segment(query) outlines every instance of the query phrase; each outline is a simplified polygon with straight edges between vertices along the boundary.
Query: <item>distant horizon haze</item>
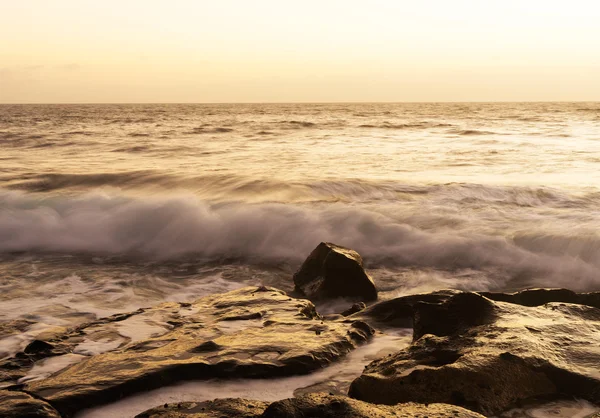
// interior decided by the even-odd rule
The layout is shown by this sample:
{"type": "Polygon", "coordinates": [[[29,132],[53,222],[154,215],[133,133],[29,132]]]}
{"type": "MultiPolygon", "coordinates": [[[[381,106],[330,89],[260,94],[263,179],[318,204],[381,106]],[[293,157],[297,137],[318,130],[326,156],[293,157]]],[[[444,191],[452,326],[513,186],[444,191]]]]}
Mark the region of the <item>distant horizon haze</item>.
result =
{"type": "Polygon", "coordinates": [[[241,1],[119,1],[25,0],[18,2],[4,1],[0,7],[0,103],[289,103],[458,102],[588,102],[600,100],[600,3],[589,0],[557,1],[519,1],[431,0],[418,3],[398,0],[277,2],[273,0],[241,1]]]}

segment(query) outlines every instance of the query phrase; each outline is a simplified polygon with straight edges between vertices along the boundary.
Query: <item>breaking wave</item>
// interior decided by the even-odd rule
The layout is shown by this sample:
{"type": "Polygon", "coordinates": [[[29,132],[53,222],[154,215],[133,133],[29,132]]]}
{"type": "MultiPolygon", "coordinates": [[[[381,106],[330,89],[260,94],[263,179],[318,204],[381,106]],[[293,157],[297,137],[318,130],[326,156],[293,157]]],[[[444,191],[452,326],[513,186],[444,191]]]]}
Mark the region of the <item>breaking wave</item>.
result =
{"type": "Polygon", "coordinates": [[[507,281],[518,277],[527,279],[529,283],[548,286],[565,286],[577,290],[600,289],[600,235],[588,234],[584,237],[575,235],[534,232],[506,236],[492,235],[472,229],[449,229],[423,230],[404,221],[375,211],[338,204],[310,208],[298,205],[267,203],[258,204],[236,203],[209,204],[193,196],[133,198],[120,195],[92,194],[76,197],[47,197],[19,192],[3,191],[0,196],[0,252],[54,253],[110,255],[158,260],[171,260],[191,256],[203,259],[227,259],[236,258],[249,261],[299,263],[321,241],[332,241],[355,249],[360,252],[370,267],[421,267],[446,270],[469,269],[502,271],[507,281]]]}

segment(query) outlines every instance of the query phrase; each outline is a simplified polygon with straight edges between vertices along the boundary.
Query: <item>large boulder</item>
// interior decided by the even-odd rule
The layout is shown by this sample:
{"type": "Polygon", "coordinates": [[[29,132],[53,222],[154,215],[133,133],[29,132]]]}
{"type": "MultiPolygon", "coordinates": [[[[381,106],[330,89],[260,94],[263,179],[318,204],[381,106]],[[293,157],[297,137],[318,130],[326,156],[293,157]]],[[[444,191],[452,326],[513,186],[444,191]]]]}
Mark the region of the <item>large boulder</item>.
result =
{"type": "MultiPolygon", "coordinates": [[[[85,407],[115,401],[125,396],[185,380],[219,378],[268,378],[310,373],[327,365],[370,338],[374,330],[364,322],[347,319],[326,320],[319,315],[310,300],[289,298],[283,291],[266,287],[247,287],[229,293],[209,296],[192,303],[166,303],[159,306],[90,323],[49,342],[53,346],[58,343],[63,347],[83,347],[87,350],[100,346],[110,346],[115,327],[126,327],[126,335],[145,334],[144,338],[131,340],[116,348],[89,356],[80,355],[75,357],[76,363],[38,380],[25,380],[24,390],[47,400],[64,415],[68,416],[85,407]],[[163,324],[164,328],[148,337],[149,322],[163,324]]],[[[44,360],[61,366],[64,355],[44,360]]],[[[71,361],[73,354],[69,354],[66,360],[71,361]]]]}
{"type": "Polygon", "coordinates": [[[388,357],[377,360],[368,365],[361,376],[352,382],[349,392],[350,397],[378,404],[393,404],[411,401],[425,403],[449,403],[465,407],[488,416],[500,413],[521,402],[538,398],[550,399],[565,397],[578,397],[597,404],[600,400],[600,310],[591,306],[553,302],[533,307],[504,302],[495,302],[476,293],[458,293],[445,300],[435,303],[422,302],[414,304],[414,340],[412,345],[388,357]]]}
{"type": "Polygon", "coordinates": [[[366,301],[377,300],[377,291],[373,280],[364,270],[361,256],[356,251],[333,244],[322,242],[314,249],[293,277],[296,290],[311,300],[339,297],[344,297],[366,301]]]}
{"type": "Polygon", "coordinates": [[[29,395],[23,392],[15,391],[0,390],[0,417],[5,418],[61,418],[59,414],[54,408],[44,401],[36,399],[29,395]]]}
{"type": "Polygon", "coordinates": [[[399,417],[410,418],[484,418],[479,414],[454,405],[438,404],[425,404],[406,403],[393,406],[377,405],[370,404],[343,396],[337,396],[320,393],[316,393],[293,398],[277,401],[270,404],[263,402],[240,399],[219,399],[212,401],[197,403],[186,403],[170,404],[157,407],[139,414],[135,418],[222,418],[227,417],[250,418],[376,418],[395,418],[399,417]]]}

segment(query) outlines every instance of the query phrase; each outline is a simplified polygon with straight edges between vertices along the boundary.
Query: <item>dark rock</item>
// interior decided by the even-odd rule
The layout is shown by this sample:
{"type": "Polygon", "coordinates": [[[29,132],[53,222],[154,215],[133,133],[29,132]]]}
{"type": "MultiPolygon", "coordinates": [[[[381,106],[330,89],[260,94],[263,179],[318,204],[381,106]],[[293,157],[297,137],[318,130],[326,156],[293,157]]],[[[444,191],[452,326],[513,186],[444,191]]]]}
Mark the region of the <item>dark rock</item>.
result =
{"type": "MultiPolygon", "coordinates": [[[[310,301],[303,299],[291,299],[283,292],[273,288],[261,287],[248,287],[224,294],[214,295],[200,299],[187,308],[175,303],[167,303],[135,313],[141,319],[147,318],[181,324],[147,340],[133,342],[113,351],[95,355],[56,373],[45,379],[26,384],[25,390],[47,400],[64,415],[71,415],[82,408],[113,401],[127,395],[175,383],[184,380],[219,378],[268,378],[310,373],[341,357],[375,333],[365,322],[345,319],[324,322],[310,301]]],[[[98,322],[79,329],[77,333],[63,341],[64,345],[80,343],[87,329],[101,330],[112,322],[98,322]]]]}
{"type": "Polygon", "coordinates": [[[365,319],[376,322],[381,325],[404,328],[413,326],[414,308],[417,303],[439,303],[448,299],[452,296],[460,292],[453,290],[440,290],[433,293],[410,295],[376,303],[357,313],[350,317],[365,319]]]}
{"type": "Polygon", "coordinates": [[[576,293],[570,290],[563,289],[532,288],[513,293],[480,292],[481,295],[493,300],[507,302],[527,306],[539,306],[551,302],[560,302],[578,304],[600,308],[600,293],[596,292],[590,293],[576,293]]]}
{"type": "Polygon", "coordinates": [[[330,243],[321,243],[312,252],[294,275],[294,282],[296,290],[310,299],[318,299],[338,297],[354,298],[366,301],[375,300],[378,294],[373,281],[364,270],[361,256],[355,251],[330,243]]]}
{"type": "Polygon", "coordinates": [[[39,340],[33,340],[32,342],[28,344],[24,350],[24,353],[29,354],[35,354],[52,351],[54,349],[54,345],[51,344],[47,342],[39,340]]]}
{"type": "Polygon", "coordinates": [[[29,395],[23,392],[14,391],[0,390],[0,417],[5,418],[60,418],[60,414],[51,406],[47,403],[41,400],[36,399],[29,395]]]}
{"type": "Polygon", "coordinates": [[[405,403],[392,406],[376,405],[341,396],[336,396],[320,393],[304,395],[300,397],[278,401],[269,405],[262,416],[264,418],[358,418],[379,418],[398,417],[415,418],[419,417],[442,418],[442,417],[483,418],[482,416],[474,412],[453,405],[435,404],[425,404],[405,403]]]}
{"type": "Polygon", "coordinates": [[[417,340],[422,336],[426,334],[432,334],[438,336],[445,336],[452,335],[476,326],[486,324],[492,322],[495,318],[494,302],[476,293],[458,293],[443,303],[437,303],[419,302],[414,306],[413,329],[413,340],[417,340]]]}
{"type": "Polygon", "coordinates": [[[600,342],[600,310],[591,306],[552,302],[535,308],[504,302],[496,302],[474,293],[458,293],[447,300],[437,303],[418,303],[414,305],[414,340],[411,346],[388,357],[374,361],[366,367],[363,375],[353,381],[349,393],[351,397],[378,404],[394,404],[408,401],[450,403],[477,411],[487,416],[498,414],[521,402],[537,398],[549,399],[565,397],[583,398],[593,403],[600,403],[600,351],[597,347],[600,342]]]}
{"type": "Polygon", "coordinates": [[[351,307],[341,313],[342,316],[349,316],[365,309],[366,307],[365,303],[363,302],[357,302],[359,303],[354,303],[351,307]]]}
{"type": "Polygon", "coordinates": [[[251,418],[259,418],[269,404],[266,402],[242,399],[237,399],[226,398],[224,399],[216,399],[212,401],[201,402],[197,403],[193,402],[187,402],[175,404],[166,404],[139,414],[134,418],[215,418],[228,417],[251,418]]]}

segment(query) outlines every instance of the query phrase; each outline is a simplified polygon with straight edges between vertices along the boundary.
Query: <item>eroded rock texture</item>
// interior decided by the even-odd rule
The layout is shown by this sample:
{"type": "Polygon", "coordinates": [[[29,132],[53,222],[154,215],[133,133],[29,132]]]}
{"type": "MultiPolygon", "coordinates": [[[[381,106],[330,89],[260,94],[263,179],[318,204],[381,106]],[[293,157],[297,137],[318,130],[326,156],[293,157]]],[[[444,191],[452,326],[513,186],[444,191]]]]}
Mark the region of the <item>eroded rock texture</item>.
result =
{"type": "Polygon", "coordinates": [[[337,297],[345,297],[367,301],[377,299],[377,291],[373,281],[363,268],[362,258],[356,251],[330,243],[320,243],[312,252],[294,275],[294,281],[296,290],[312,300],[337,297]]]}
{"type": "Polygon", "coordinates": [[[240,399],[224,399],[207,402],[195,403],[170,404],[155,408],[138,415],[136,418],[220,418],[225,417],[260,418],[389,418],[393,417],[414,418],[484,418],[479,414],[454,405],[438,404],[425,405],[412,403],[407,403],[391,406],[370,404],[343,396],[337,396],[320,393],[316,393],[274,402],[269,405],[267,403],[240,399]]]}
{"type": "Polygon", "coordinates": [[[559,302],[579,304],[600,308],[600,293],[596,292],[588,293],[576,293],[568,289],[552,288],[533,288],[511,293],[489,292],[480,292],[481,295],[493,300],[518,304],[526,306],[539,306],[551,302],[559,302]]]}
{"type": "Polygon", "coordinates": [[[435,404],[426,405],[413,403],[404,403],[392,406],[375,405],[345,397],[317,393],[279,401],[273,403],[267,408],[262,416],[264,418],[336,418],[340,417],[357,418],[385,418],[392,417],[419,418],[423,417],[440,418],[460,417],[465,418],[483,418],[481,415],[453,405],[435,404]]]}
{"type": "Polygon", "coordinates": [[[0,390],[0,417],[5,418],[60,418],[60,416],[54,408],[45,402],[34,398],[26,393],[15,391],[0,390]]]}
{"type": "Polygon", "coordinates": [[[449,403],[462,406],[486,415],[496,415],[523,400],[535,398],[556,398],[564,396],[583,398],[595,403],[600,402],[600,310],[591,306],[553,302],[536,307],[522,306],[514,303],[496,302],[475,293],[458,293],[443,301],[436,303],[421,302],[414,304],[414,342],[410,347],[390,356],[373,362],[367,366],[363,374],[352,383],[349,394],[355,398],[374,403],[391,404],[410,401],[425,403],[449,403]]]}
{"type": "Polygon", "coordinates": [[[461,292],[454,290],[442,290],[431,293],[410,295],[379,302],[355,313],[350,315],[351,318],[362,319],[386,327],[394,327],[409,328],[413,326],[414,308],[415,305],[422,302],[435,303],[439,303],[447,300],[452,296],[461,292]]]}
{"type": "MultiPolygon", "coordinates": [[[[126,316],[129,321],[137,315],[159,317],[172,328],[161,335],[130,343],[115,350],[91,356],[46,378],[24,384],[26,390],[51,402],[61,413],[69,415],[81,408],[112,401],[133,393],[167,385],[183,380],[217,378],[265,378],[309,373],[339,358],[372,335],[373,331],[365,322],[349,320],[325,321],[318,315],[313,304],[307,300],[290,298],[280,290],[264,287],[249,287],[227,293],[203,298],[191,304],[167,303],[126,316]]],[[[77,343],[86,330],[107,327],[109,323],[92,324],[77,330],[77,343]]],[[[69,334],[59,339],[64,347],[76,336],[69,334]]]]}
{"type": "Polygon", "coordinates": [[[226,417],[249,418],[256,418],[261,417],[264,411],[269,404],[265,402],[235,398],[224,398],[211,401],[199,402],[188,402],[163,405],[138,414],[135,418],[222,418],[226,417]]]}

